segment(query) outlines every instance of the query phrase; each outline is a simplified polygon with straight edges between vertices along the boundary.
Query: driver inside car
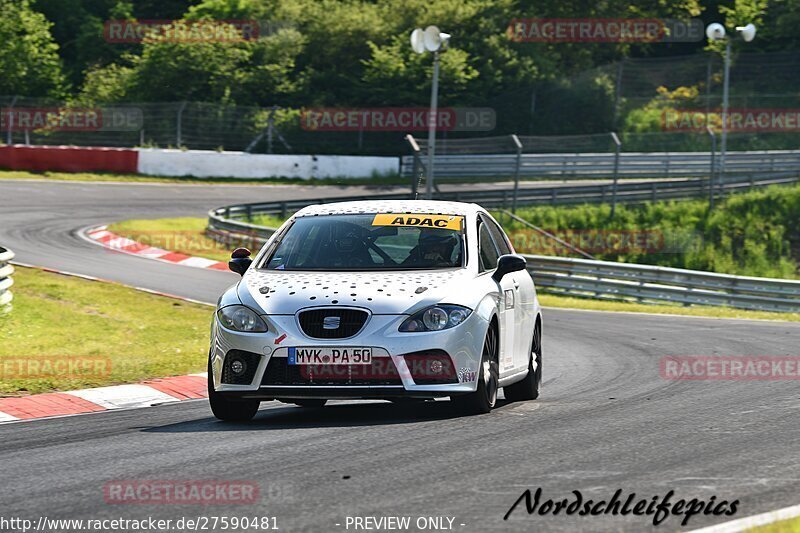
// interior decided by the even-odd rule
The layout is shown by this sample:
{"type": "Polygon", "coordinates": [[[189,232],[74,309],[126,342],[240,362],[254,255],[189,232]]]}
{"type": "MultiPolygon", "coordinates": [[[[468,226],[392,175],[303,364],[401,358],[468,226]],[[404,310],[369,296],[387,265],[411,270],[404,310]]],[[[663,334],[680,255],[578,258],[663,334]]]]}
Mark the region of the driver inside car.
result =
{"type": "Polygon", "coordinates": [[[414,266],[431,268],[434,267],[445,267],[453,264],[453,252],[459,241],[458,237],[453,232],[433,229],[424,229],[420,231],[417,245],[411,249],[408,256],[402,263],[403,266],[414,266]]]}
{"type": "MultiPolygon", "coordinates": [[[[354,227],[350,224],[341,224],[333,227],[333,264],[336,266],[369,266],[375,264],[369,252],[363,236],[360,233],[360,228],[354,227]]],[[[327,250],[323,253],[329,253],[327,250]]]]}

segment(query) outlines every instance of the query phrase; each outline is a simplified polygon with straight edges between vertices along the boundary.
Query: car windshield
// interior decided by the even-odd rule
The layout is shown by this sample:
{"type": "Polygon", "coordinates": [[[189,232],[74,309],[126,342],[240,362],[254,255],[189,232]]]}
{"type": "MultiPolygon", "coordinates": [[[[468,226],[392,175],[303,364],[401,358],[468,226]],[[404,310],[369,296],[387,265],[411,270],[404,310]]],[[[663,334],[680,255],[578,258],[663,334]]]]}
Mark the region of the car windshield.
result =
{"type": "Polygon", "coordinates": [[[463,266],[464,258],[463,217],[452,215],[399,214],[375,214],[331,215],[300,217],[295,220],[262,264],[261,268],[272,270],[371,271],[382,270],[421,270],[455,268],[463,266]]]}

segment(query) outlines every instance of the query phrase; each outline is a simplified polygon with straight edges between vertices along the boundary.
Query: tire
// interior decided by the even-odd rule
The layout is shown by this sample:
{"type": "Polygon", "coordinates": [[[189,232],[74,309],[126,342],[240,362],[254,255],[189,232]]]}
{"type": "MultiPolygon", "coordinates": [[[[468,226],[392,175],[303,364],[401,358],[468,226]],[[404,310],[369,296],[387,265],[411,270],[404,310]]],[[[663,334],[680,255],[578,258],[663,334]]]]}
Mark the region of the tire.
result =
{"type": "Polygon", "coordinates": [[[485,414],[490,412],[496,404],[499,378],[498,351],[498,332],[496,326],[491,325],[487,333],[482,353],[481,367],[479,368],[477,391],[466,395],[452,397],[451,400],[459,411],[464,414],[485,414]]]}
{"type": "Polygon", "coordinates": [[[231,400],[224,397],[214,390],[211,363],[209,359],[208,370],[208,396],[209,402],[212,412],[217,419],[228,422],[241,422],[251,420],[257,412],[260,404],[260,400],[231,400]]]}
{"type": "Polygon", "coordinates": [[[304,408],[315,409],[324,407],[328,399],[296,399],[291,402],[300,407],[304,408]]]}
{"type": "Polygon", "coordinates": [[[539,397],[542,377],[542,359],[541,336],[541,323],[537,321],[532,342],[531,351],[529,358],[528,373],[524,379],[511,385],[504,387],[505,398],[510,401],[521,401],[534,400],[539,397]],[[536,363],[536,368],[534,371],[533,364],[534,360],[536,363]]]}

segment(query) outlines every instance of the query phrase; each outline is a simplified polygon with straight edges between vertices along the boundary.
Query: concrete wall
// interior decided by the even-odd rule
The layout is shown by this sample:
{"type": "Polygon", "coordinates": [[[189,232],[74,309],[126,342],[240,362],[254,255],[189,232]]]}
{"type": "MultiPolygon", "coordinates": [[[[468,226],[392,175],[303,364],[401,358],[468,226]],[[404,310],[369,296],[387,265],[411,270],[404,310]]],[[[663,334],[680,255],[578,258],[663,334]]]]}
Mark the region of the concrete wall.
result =
{"type": "Polygon", "coordinates": [[[366,178],[376,174],[399,173],[399,157],[308,155],[276,155],[190,150],[191,151],[151,149],[139,149],[139,172],[143,174],[162,176],[175,176],[253,178],[285,177],[306,179],[313,178],[366,178]]]}
{"type": "Polygon", "coordinates": [[[50,170],[71,172],[94,171],[121,173],[136,173],[157,176],[192,176],[200,178],[223,177],[250,179],[283,177],[304,179],[317,178],[368,178],[374,175],[399,174],[400,157],[312,155],[274,155],[192,150],[188,151],[155,149],[125,149],[111,148],[13,145],[0,147],[0,168],[23,170],[45,171],[50,170]]]}
{"type": "Polygon", "coordinates": [[[0,147],[0,168],[15,170],[76,172],[107,172],[133,174],[137,172],[138,153],[132,149],[83,147],[65,146],[42,146],[8,145],[0,147]]]}

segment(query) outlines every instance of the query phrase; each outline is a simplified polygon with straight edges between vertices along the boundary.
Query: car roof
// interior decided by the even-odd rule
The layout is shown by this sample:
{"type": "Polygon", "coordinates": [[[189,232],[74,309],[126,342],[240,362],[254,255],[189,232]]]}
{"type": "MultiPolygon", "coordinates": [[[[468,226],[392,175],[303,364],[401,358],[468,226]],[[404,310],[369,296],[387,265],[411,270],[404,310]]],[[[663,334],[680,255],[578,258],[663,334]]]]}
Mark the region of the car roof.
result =
{"type": "Polygon", "coordinates": [[[417,213],[473,216],[485,210],[478,205],[473,203],[426,200],[412,200],[374,200],[328,203],[311,205],[303,208],[294,215],[300,217],[323,215],[387,213],[417,213]]]}

